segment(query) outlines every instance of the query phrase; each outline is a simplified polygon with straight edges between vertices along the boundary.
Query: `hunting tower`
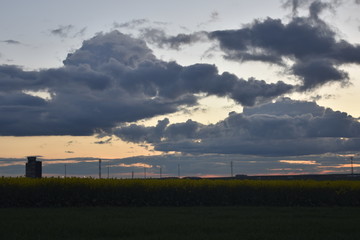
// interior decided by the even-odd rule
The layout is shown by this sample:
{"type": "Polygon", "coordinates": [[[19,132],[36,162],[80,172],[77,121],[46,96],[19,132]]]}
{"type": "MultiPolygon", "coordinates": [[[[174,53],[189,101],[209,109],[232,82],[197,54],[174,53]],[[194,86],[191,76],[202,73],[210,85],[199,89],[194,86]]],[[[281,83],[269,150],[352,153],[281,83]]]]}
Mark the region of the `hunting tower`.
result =
{"type": "Polygon", "coordinates": [[[30,157],[27,157],[28,162],[26,164],[26,172],[25,176],[27,177],[34,178],[41,178],[42,176],[42,162],[36,160],[36,157],[32,156],[28,156],[30,157]]]}

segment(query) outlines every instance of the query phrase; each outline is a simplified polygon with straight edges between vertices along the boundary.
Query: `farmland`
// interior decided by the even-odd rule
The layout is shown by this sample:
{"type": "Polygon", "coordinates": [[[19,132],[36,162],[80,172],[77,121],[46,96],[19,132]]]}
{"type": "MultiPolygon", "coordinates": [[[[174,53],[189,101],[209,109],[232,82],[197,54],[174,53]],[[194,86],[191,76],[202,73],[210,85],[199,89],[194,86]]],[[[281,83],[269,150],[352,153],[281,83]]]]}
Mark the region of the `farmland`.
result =
{"type": "Polygon", "coordinates": [[[244,180],[136,179],[46,178],[40,179],[18,178],[0,178],[0,239],[135,239],[274,239],[278,240],[285,239],[356,239],[360,233],[360,229],[357,225],[360,220],[360,181],[273,180],[244,180]]]}
{"type": "Polygon", "coordinates": [[[215,180],[203,179],[199,180],[183,179],[95,179],[68,178],[66,179],[54,178],[32,179],[26,178],[0,178],[0,207],[69,207],[112,206],[132,207],[137,206],[279,206],[284,207],[347,206],[356,207],[360,206],[360,181],[339,181],[287,180],[215,180]]]}
{"type": "Polygon", "coordinates": [[[358,239],[360,232],[358,225],[360,218],[360,208],[325,207],[237,207],[110,207],[84,207],[80,208],[6,208],[0,209],[0,239],[12,240],[19,239],[37,240],[54,239],[84,239],[88,240],[97,239],[126,239],[130,240],[143,239],[164,239],[168,240],[187,239],[267,239],[276,240],[301,239],[305,240],[322,239],[358,239]]]}

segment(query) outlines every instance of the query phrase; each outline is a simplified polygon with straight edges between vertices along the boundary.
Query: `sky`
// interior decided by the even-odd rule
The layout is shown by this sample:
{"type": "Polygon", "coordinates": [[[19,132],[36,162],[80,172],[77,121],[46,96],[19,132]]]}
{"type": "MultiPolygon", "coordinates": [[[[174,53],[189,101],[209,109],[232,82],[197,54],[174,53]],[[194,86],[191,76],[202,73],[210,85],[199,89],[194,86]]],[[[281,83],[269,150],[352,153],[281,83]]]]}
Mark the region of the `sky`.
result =
{"type": "Polygon", "coordinates": [[[350,157],[354,159],[354,170],[359,172],[360,132],[360,67],[360,0],[245,0],[241,1],[229,0],[167,1],[163,0],[105,1],[84,0],[59,2],[39,0],[32,1],[0,0],[0,172],[0,176],[23,176],[26,156],[37,156],[43,163],[43,175],[63,177],[66,168],[68,176],[98,176],[98,159],[102,159],[102,171],[110,177],[129,178],[133,171],[136,177],[151,177],[169,176],[230,176],[232,162],[234,174],[256,175],[350,173],[350,157]]]}

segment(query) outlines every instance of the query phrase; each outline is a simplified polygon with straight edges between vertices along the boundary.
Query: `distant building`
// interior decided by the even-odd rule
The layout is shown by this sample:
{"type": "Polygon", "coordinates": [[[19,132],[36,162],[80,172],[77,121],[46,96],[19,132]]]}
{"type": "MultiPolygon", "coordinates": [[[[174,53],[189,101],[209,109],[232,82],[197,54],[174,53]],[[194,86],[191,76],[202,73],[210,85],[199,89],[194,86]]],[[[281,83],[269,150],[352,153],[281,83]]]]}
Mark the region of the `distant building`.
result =
{"type": "Polygon", "coordinates": [[[27,177],[34,178],[41,178],[42,176],[42,162],[36,160],[36,157],[30,156],[32,157],[27,157],[28,162],[26,164],[26,172],[25,176],[27,177]]]}

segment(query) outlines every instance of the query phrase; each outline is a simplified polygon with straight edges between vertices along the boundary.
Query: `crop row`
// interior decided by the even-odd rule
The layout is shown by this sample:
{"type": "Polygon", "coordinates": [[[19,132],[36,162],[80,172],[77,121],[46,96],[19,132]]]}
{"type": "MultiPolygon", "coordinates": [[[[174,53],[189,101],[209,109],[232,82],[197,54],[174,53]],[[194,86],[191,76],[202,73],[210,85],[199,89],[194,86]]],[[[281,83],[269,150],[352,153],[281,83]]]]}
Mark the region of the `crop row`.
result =
{"type": "Polygon", "coordinates": [[[32,179],[26,178],[0,178],[0,207],[50,207],[103,206],[227,206],[232,205],[255,206],[360,206],[360,181],[336,181],[288,180],[214,180],[204,179],[200,180],[182,179],[104,179],[91,179],[69,178],[65,179],[55,178],[32,179]]]}

